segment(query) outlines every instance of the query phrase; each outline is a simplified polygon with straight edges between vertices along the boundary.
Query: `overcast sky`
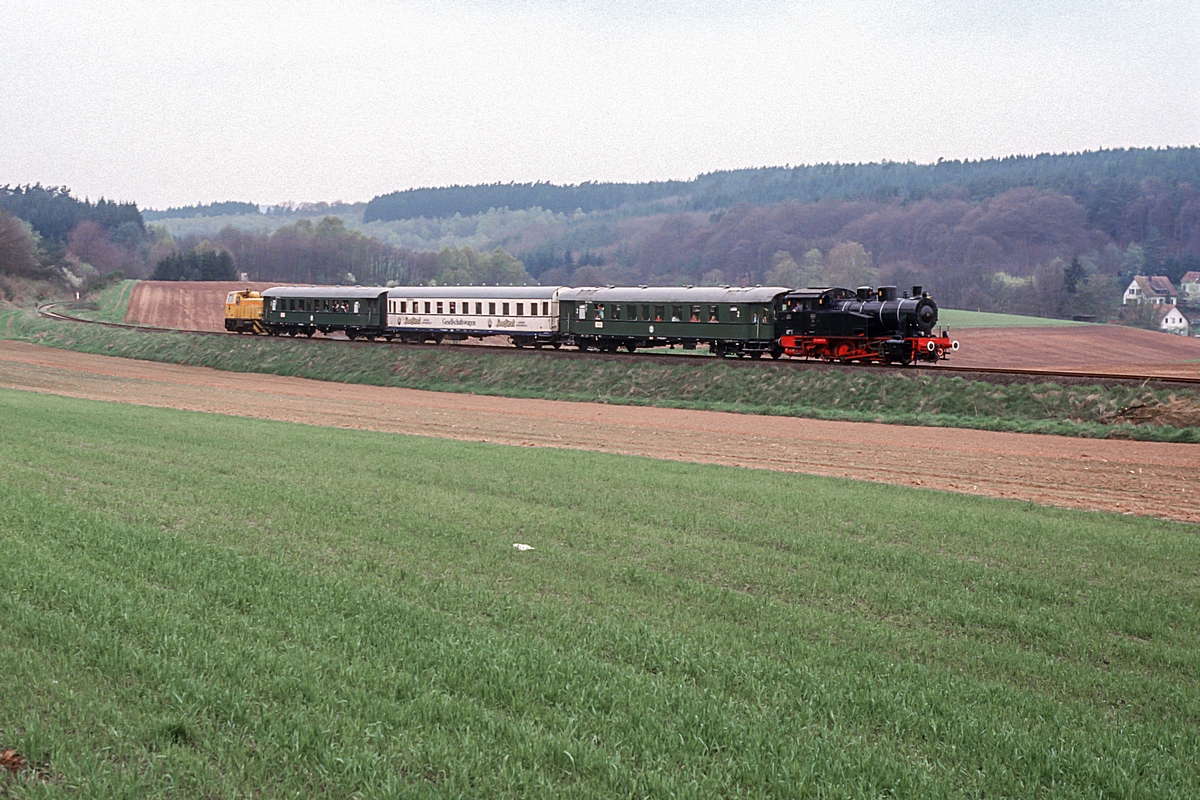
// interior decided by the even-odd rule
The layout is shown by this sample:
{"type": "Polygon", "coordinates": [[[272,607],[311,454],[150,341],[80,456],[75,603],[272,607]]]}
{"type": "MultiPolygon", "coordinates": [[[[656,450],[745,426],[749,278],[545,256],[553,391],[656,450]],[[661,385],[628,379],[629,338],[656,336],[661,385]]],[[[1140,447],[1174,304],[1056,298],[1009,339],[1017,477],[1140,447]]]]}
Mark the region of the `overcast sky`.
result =
{"type": "Polygon", "coordinates": [[[984,157],[1104,148],[1200,144],[1200,3],[1194,0],[885,2],[873,0],[654,2],[549,0],[462,2],[251,0],[196,2],[0,1],[0,182],[68,185],[76,195],[137,201],[144,208],[232,199],[256,202],[359,200],[403,188],[502,181],[639,181],[690,177],[712,170],[765,165],[984,157]]]}

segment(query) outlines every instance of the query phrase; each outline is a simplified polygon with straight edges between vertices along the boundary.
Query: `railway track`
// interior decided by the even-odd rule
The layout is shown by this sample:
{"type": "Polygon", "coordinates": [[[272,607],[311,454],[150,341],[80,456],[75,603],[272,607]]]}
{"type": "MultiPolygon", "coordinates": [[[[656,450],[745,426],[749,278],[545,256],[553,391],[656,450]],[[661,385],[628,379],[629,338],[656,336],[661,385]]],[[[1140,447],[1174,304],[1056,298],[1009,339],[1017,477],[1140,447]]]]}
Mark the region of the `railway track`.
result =
{"type": "MultiPolygon", "coordinates": [[[[1135,384],[1163,386],[1200,387],[1200,377],[1089,372],[1085,371],[974,367],[946,364],[923,364],[900,368],[876,364],[853,365],[854,369],[884,370],[910,375],[916,374],[931,375],[950,374],[998,383],[1031,382],[1050,379],[1056,382],[1115,384],[1135,384]]],[[[467,344],[454,346],[484,346],[494,354],[567,358],[586,358],[606,360],[624,360],[634,358],[663,363],[680,363],[680,359],[708,359],[713,357],[705,352],[682,351],[670,354],[647,352],[628,354],[506,347],[467,344]]],[[[37,312],[42,317],[59,321],[83,323],[148,333],[182,333],[201,336],[238,336],[242,334],[223,331],[188,330],[100,321],[73,316],[60,310],[61,303],[49,303],[38,307],[37,312]]],[[[424,347],[428,345],[343,339],[324,335],[311,341],[337,340],[351,346],[387,345],[400,347],[424,347]]],[[[850,366],[827,362],[791,359],[785,356],[781,360],[809,368],[840,369],[850,366]]],[[[751,368],[780,362],[726,359],[726,363],[751,368]]],[[[299,341],[306,341],[307,337],[294,337],[299,341]]]]}

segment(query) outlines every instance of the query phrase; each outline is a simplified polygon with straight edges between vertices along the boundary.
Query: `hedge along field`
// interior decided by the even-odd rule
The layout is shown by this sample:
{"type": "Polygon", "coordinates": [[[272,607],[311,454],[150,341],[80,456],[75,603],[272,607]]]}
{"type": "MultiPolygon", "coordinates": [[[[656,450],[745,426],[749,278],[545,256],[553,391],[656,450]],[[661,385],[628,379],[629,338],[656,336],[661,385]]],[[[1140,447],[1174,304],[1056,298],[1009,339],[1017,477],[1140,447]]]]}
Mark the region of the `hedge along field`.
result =
{"type": "Polygon", "coordinates": [[[303,340],[142,332],[44,320],[23,312],[0,313],[0,336],[78,351],[237,371],[285,375],[352,383],[519,397],[664,406],[817,418],[1054,434],[1100,438],[1115,437],[1161,441],[1200,442],[1200,401],[1198,392],[1126,386],[1067,386],[1051,383],[996,384],[909,370],[853,367],[813,368],[796,362],[737,364],[718,359],[680,357],[678,364],[627,357],[601,358],[564,358],[546,354],[494,353],[483,347],[375,345],[332,340],[303,340]],[[1142,407],[1176,409],[1185,426],[1116,424],[1122,409],[1142,407]]]}
{"type": "Polygon", "coordinates": [[[0,748],[15,747],[40,771],[0,781],[15,796],[213,797],[797,797],[1189,797],[1200,793],[1200,529],[1193,526],[820,478],[567,451],[539,450],[300,426],[0,391],[0,548],[0,748]]]}

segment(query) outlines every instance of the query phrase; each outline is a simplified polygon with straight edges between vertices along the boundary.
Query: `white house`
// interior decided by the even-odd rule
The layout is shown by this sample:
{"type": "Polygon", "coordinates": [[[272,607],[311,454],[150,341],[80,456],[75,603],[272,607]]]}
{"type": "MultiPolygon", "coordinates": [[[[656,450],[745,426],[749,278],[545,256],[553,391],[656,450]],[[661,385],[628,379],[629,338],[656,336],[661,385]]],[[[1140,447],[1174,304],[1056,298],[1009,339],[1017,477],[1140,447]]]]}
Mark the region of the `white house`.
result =
{"type": "Polygon", "coordinates": [[[1146,303],[1156,305],[1162,304],[1175,305],[1177,301],[1177,294],[1169,279],[1164,276],[1135,276],[1123,295],[1123,304],[1128,305],[1146,303]]]}
{"type": "Polygon", "coordinates": [[[1200,272],[1192,271],[1184,274],[1181,280],[1180,291],[1182,301],[1189,304],[1195,304],[1200,305],[1200,272]]]}
{"type": "Polygon", "coordinates": [[[1165,305],[1156,310],[1159,318],[1159,329],[1165,332],[1185,336],[1189,336],[1190,321],[1176,305],[1165,305]]]}

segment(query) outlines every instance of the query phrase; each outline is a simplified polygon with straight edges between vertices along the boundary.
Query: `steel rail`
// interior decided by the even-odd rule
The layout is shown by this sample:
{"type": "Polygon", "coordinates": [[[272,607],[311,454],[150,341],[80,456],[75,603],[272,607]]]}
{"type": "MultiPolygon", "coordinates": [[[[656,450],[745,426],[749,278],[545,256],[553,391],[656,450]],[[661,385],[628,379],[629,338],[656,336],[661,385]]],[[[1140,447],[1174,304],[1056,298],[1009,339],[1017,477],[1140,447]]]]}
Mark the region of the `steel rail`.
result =
{"type": "MultiPolygon", "coordinates": [[[[918,364],[900,368],[900,374],[937,374],[942,373],[1084,380],[1116,381],[1134,383],[1168,383],[1192,386],[1200,385],[1200,377],[1039,369],[982,367],[940,364],[918,364]]],[[[524,348],[491,346],[486,349],[499,354],[539,354],[544,356],[598,358],[604,360],[636,358],[677,364],[681,358],[716,358],[707,354],[695,353],[666,354],[649,352],[627,353],[524,348]]],[[[84,323],[148,333],[181,333],[206,336],[241,336],[238,332],[179,329],[92,320],[67,314],[56,308],[63,304],[57,302],[37,306],[39,316],[60,321],[84,323]]],[[[879,364],[865,364],[849,365],[814,359],[795,359],[785,356],[778,360],[724,359],[725,363],[747,366],[785,362],[821,367],[844,367],[896,371],[896,367],[879,364]]],[[[313,340],[306,336],[271,336],[267,339],[289,339],[298,341],[344,341],[351,345],[389,344],[395,346],[424,346],[401,342],[380,342],[369,339],[344,340],[326,336],[313,340]]]]}

